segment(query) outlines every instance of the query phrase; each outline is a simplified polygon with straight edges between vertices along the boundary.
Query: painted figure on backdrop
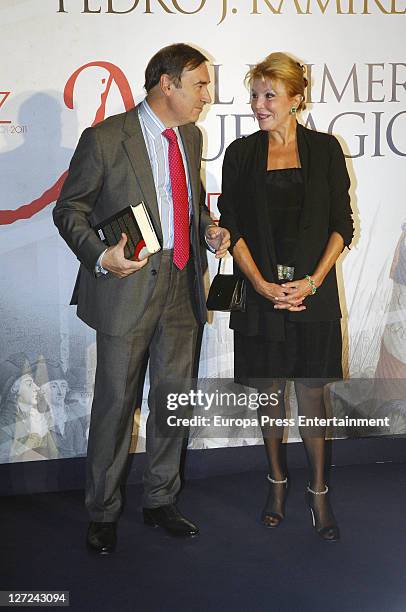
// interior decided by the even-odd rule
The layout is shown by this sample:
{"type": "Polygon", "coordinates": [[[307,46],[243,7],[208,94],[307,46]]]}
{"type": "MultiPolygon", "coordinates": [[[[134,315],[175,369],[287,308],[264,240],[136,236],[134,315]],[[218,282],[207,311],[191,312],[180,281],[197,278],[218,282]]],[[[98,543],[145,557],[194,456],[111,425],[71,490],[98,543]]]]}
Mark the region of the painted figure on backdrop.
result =
{"type": "Polygon", "coordinates": [[[390,416],[390,433],[397,434],[406,433],[406,395],[405,391],[406,371],[406,220],[404,220],[401,227],[401,233],[395,251],[390,272],[390,277],[393,282],[391,299],[387,309],[387,320],[382,338],[379,359],[375,373],[376,383],[376,390],[375,394],[377,399],[373,417],[381,417],[390,416]]]}
{"type": "MultiPolygon", "coordinates": [[[[248,72],[246,80],[250,90],[251,107],[261,129],[250,136],[236,140],[227,148],[223,167],[222,194],[219,199],[220,223],[230,231],[235,270],[247,279],[247,311],[231,313],[230,325],[234,332],[235,380],[269,394],[279,393],[280,400],[261,409],[261,416],[285,419],[284,393],[287,379],[294,380],[300,415],[307,417],[325,417],[323,387],[327,380],[342,378],[342,343],[340,323],[341,316],[335,269],[335,262],[345,247],[351,243],[353,231],[349,193],[350,182],[342,150],[335,137],[307,129],[297,122],[297,115],[304,107],[307,82],[302,65],[285,53],[272,53],[248,72]]],[[[339,530],[331,508],[326,481],[325,428],[316,426],[300,428],[307,456],[310,475],[306,493],[314,527],[324,540],[335,541],[339,540],[339,530]]],[[[288,474],[282,442],[284,427],[264,425],[263,434],[269,465],[268,483],[269,493],[261,519],[267,527],[277,527],[285,517],[285,501],[288,489],[288,474]]]]}
{"type": "Polygon", "coordinates": [[[406,219],[402,224],[400,237],[397,244],[394,255],[390,272],[390,277],[393,282],[391,301],[388,307],[388,319],[383,336],[379,360],[375,375],[378,378],[385,378],[406,379],[406,219]]]}
{"type": "Polygon", "coordinates": [[[70,410],[66,403],[66,396],[69,389],[66,375],[62,368],[60,363],[55,363],[45,360],[40,360],[37,365],[35,373],[35,381],[39,389],[38,396],[38,407],[47,416],[49,432],[57,451],[58,458],[72,457],[86,453],[86,429],[82,421],[70,410]]]}
{"type": "Polygon", "coordinates": [[[173,535],[190,536],[198,534],[197,526],[181,515],[175,504],[180,487],[179,468],[182,438],[177,430],[172,437],[158,438],[156,430],[155,415],[158,408],[155,393],[159,384],[169,378],[179,379],[187,387],[193,374],[198,336],[207,317],[202,275],[207,266],[206,248],[212,249],[218,257],[224,257],[229,246],[229,232],[214,225],[202,200],[200,173],[202,137],[195,123],[204,107],[211,99],[208,91],[209,77],[205,55],[188,45],[176,44],[160,50],[149,62],[145,74],[146,98],[134,109],[110,118],[84,131],[72,159],[69,173],[54,211],[54,220],[62,236],[81,262],[72,302],[78,304],[78,316],[97,331],[97,366],[88,445],[86,503],[90,516],[87,544],[92,551],[105,554],[114,550],[116,543],[116,525],[122,509],[121,491],[130,444],[137,387],[145,355],[149,353],[150,385],[146,451],[147,464],[144,476],[143,516],[145,523],[162,527],[173,535]],[[116,246],[107,249],[91,227],[128,205],[145,201],[162,248],[159,252],[138,262],[124,259],[125,233],[116,246]]]}
{"type": "Polygon", "coordinates": [[[0,452],[2,461],[12,461],[17,457],[19,461],[46,458],[53,459],[57,457],[57,449],[48,431],[49,425],[46,410],[42,410],[38,403],[39,387],[35,380],[35,374],[36,364],[30,364],[28,357],[23,353],[18,353],[11,356],[0,365],[0,390],[1,394],[0,411],[0,452]]]}

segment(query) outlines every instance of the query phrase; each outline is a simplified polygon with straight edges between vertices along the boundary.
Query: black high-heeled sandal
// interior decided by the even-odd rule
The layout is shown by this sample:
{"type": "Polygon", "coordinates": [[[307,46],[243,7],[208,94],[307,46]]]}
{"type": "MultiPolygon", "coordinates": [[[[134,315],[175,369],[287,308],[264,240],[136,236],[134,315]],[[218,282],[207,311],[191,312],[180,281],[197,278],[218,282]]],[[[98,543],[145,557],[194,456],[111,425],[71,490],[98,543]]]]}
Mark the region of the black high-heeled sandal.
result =
{"type": "Polygon", "coordinates": [[[288,485],[288,478],[286,477],[282,480],[274,480],[268,473],[267,478],[270,484],[267,500],[261,516],[261,520],[264,525],[269,528],[274,528],[278,527],[285,517],[285,507],[288,485]],[[281,496],[281,499],[277,500],[275,486],[283,484],[281,496]],[[276,510],[275,507],[279,504],[280,508],[276,510]]]}
{"type": "Polygon", "coordinates": [[[305,494],[307,503],[311,514],[312,524],[319,536],[324,540],[328,542],[337,542],[340,538],[339,528],[335,520],[330,503],[329,498],[326,498],[326,503],[328,504],[327,511],[332,519],[327,525],[321,525],[317,518],[317,512],[314,506],[314,502],[315,496],[327,495],[329,490],[327,484],[324,491],[314,491],[308,483],[305,494]]]}

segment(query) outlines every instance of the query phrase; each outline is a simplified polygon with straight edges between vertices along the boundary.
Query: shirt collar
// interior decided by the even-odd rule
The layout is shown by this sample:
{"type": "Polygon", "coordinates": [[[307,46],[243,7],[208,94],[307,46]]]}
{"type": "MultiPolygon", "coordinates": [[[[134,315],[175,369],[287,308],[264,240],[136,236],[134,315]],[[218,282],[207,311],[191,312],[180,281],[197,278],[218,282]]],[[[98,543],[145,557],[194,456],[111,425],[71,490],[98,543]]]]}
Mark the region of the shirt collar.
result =
{"type": "MultiPolygon", "coordinates": [[[[161,136],[166,127],[156,114],[153,112],[146,99],[144,99],[140,104],[139,108],[139,112],[142,120],[145,126],[150,134],[155,139],[161,136]]],[[[175,132],[178,133],[177,128],[174,128],[175,132]]]]}

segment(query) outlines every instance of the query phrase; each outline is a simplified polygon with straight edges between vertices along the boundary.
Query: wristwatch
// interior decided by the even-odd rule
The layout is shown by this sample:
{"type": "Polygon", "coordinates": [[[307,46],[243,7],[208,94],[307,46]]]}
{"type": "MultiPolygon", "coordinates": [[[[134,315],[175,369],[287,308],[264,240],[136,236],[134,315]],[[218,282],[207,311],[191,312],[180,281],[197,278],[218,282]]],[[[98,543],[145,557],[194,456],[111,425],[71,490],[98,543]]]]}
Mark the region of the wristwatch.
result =
{"type": "Polygon", "coordinates": [[[108,270],[104,269],[102,265],[102,259],[107,249],[105,249],[100,255],[96,263],[95,268],[95,272],[96,276],[104,275],[108,274],[108,270]]]}

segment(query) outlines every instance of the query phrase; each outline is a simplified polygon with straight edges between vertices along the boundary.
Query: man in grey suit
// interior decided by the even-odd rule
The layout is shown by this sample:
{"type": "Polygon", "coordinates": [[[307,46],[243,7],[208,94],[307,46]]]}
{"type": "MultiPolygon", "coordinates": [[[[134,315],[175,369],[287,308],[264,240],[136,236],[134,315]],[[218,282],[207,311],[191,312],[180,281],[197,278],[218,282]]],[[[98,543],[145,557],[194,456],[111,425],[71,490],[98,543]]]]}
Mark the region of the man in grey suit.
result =
{"type": "Polygon", "coordinates": [[[207,317],[203,284],[203,272],[207,266],[206,247],[216,252],[216,257],[224,257],[230,244],[228,231],[214,225],[202,200],[200,173],[202,138],[200,131],[194,124],[206,103],[212,102],[207,88],[210,80],[204,55],[188,45],[176,44],[160,50],[150,61],[145,72],[146,99],[134,109],[112,117],[83,132],[71,162],[69,173],[53,213],[59,232],[81,262],[72,300],[81,319],[97,331],[97,367],[88,446],[86,496],[86,505],[91,518],[86,542],[91,550],[101,554],[112,553],[116,544],[116,525],[123,505],[120,491],[130,444],[137,388],[146,354],[149,354],[150,384],[146,450],[147,462],[144,478],[143,514],[145,523],[162,527],[173,535],[192,536],[198,533],[198,527],[181,515],[175,504],[180,485],[179,466],[183,436],[157,436],[155,416],[161,407],[157,405],[155,394],[157,387],[168,379],[191,381],[199,332],[207,317]],[[125,233],[117,245],[107,249],[91,228],[125,207],[142,201],[146,204],[162,248],[159,252],[140,261],[129,260],[124,257],[125,233]]]}

